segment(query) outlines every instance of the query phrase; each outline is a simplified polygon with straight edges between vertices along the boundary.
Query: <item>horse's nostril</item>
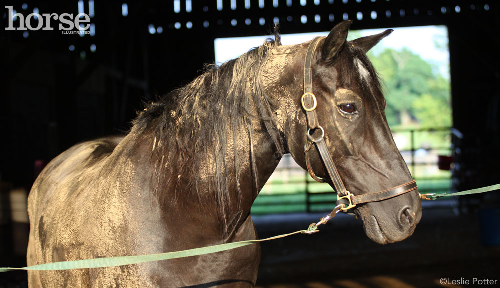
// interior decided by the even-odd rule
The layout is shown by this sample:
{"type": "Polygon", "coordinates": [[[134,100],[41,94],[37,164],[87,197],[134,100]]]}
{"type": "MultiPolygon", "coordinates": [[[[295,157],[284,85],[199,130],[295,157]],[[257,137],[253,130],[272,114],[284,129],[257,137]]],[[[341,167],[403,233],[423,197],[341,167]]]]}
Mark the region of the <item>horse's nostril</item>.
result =
{"type": "Polygon", "coordinates": [[[401,210],[401,211],[399,219],[401,227],[408,228],[413,226],[414,224],[414,214],[409,207],[406,207],[401,210]]]}

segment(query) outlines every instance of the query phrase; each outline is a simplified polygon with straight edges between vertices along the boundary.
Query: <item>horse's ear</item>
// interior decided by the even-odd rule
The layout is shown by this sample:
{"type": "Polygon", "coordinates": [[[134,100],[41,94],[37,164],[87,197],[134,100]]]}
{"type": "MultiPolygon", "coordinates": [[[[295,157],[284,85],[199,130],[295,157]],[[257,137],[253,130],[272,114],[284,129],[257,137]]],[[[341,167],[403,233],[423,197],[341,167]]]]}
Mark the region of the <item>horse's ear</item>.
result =
{"type": "Polygon", "coordinates": [[[348,30],[352,22],[351,20],[346,20],[338,24],[331,30],[329,34],[326,38],[323,45],[322,52],[322,58],[327,61],[331,61],[341,50],[345,44],[348,33],[348,30]]]}
{"type": "Polygon", "coordinates": [[[387,36],[393,32],[393,30],[392,29],[388,29],[378,34],[359,38],[350,42],[357,47],[362,49],[365,53],[369,51],[372,48],[380,41],[387,36]]]}

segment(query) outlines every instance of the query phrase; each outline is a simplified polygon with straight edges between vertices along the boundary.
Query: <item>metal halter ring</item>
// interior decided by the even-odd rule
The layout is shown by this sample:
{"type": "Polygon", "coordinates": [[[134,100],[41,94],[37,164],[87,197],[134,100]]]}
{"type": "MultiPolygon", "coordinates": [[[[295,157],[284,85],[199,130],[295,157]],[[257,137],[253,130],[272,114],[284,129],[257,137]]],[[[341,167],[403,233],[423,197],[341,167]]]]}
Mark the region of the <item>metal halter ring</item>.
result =
{"type": "Polygon", "coordinates": [[[316,143],[317,142],[323,139],[325,134],[324,130],[321,125],[320,127],[318,124],[318,128],[311,129],[309,128],[307,132],[307,136],[309,140],[316,143]],[[321,136],[315,139],[311,134],[310,135],[311,130],[315,130],[316,129],[320,129],[321,131],[321,136]]]}
{"type": "Polygon", "coordinates": [[[302,106],[305,111],[310,112],[316,109],[317,105],[317,101],[315,95],[311,92],[307,92],[302,95],[301,100],[302,106]],[[311,96],[313,101],[313,106],[311,108],[307,108],[305,104],[305,99],[307,96],[311,96]]]}
{"type": "Polygon", "coordinates": [[[348,210],[353,208],[357,206],[356,205],[352,203],[352,201],[351,197],[355,195],[351,194],[349,191],[345,191],[348,193],[345,195],[340,197],[339,198],[337,194],[337,201],[344,198],[348,199],[349,203],[350,204],[346,207],[339,208],[344,212],[348,211],[348,210]]]}

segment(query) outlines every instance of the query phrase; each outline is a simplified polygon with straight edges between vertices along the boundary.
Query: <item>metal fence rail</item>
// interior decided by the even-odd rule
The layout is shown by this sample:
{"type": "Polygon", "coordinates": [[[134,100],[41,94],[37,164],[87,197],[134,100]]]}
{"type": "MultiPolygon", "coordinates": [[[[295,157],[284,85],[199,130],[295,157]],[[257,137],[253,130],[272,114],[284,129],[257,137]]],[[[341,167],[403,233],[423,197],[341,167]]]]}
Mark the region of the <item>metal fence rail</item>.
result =
{"type": "MultiPolygon", "coordinates": [[[[252,208],[252,214],[262,214],[296,212],[317,212],[331,210],[336,200],[336,194],[328,184],[315,182],[306,172],[296,164],[290,155],[285,155],[278,166],[276,170],[261,191],[252,208]]],[[[452,151],[451,142],[451,128],[447,127],[440,128],[392,129],[393,136],[400,151],[419,187],[419,191],[423,193],[429,192],[442,193],[449,192],[451,188],[451,172],[438,169],[438,155],[450,156],[452,151]]]]}

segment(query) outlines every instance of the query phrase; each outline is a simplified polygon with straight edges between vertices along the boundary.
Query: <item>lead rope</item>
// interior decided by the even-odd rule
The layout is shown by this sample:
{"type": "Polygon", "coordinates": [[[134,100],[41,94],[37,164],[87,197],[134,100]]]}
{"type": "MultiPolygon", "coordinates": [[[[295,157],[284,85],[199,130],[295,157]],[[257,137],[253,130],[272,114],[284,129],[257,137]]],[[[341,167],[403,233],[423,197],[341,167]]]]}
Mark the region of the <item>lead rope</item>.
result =
{"type": "Polygon", "coordinates": [[[297,234],[311,234],[319,232],[318,226],[325,224],[331,219],[337,215],[342,207],[342,205],[337,205],[332,212],[320,219],[319,222],[310,224],[306,230],[300,230],[293,232],[263,239],[241,241],[185,250],[165,253],[143,255],[110,257],[70,261],[65,261],[41,264],[19,268],[5,267],[0,267],[0,272],[4,272],[17,270],[44,271],[67,270],[80,269],[113,267],[150,262],[173,259],[204,255],[233,249],[257,243],[283,238],[297,234]]]}
{"type": "MultiPolygon", "coordinates": [[[[344,208],[344,204],[339,204],[329,214],[322,218],[317,223],[313,223],[305,230],[299,230],[294,232],[258,240],[249,240],[222,244],[173,252],[144,255],[111,257],[70,261],[65,261],[41,264],[19,268],[5,267],[0,267],[0,272],[4,272],[18,270],[45,271],[64,270],[91,268],[99,268],[112,267],[135,264],[157,261],[204,255],[224,251],[257,243],[283,238],[297,234],[311,234],[319,232],[318,226],[325,224],[339,213],[344,208]]],[[[496,184],[489,186],[453,193],[438,194],[432,193],[420,194],[421,200],[435,200],[443,197],[467,195],[482,193],[498,190],[500,189],[500,184],[496,184]]]]}
{"type": "Polygon", "coordinates": [[[492,185],[474,189],[467,190],[459,192],[451,193],[445,193],[441,194],[431,193],[420,194],[420,199],[425,200],[436,200],[443,197],[447,197],[458,196],[476,194],[494,191],[500,189],[500,184],[494,184],[496,185],[492,185]]]}

